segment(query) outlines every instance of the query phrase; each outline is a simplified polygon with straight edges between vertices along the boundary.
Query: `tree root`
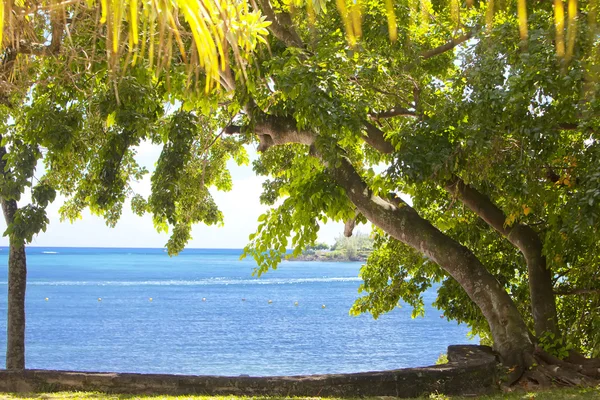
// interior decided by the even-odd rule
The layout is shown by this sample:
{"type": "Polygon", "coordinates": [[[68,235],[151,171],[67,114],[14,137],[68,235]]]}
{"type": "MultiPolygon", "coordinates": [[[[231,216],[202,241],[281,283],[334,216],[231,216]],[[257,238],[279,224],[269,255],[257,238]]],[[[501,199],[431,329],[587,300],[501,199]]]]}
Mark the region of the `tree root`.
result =
{"type": "Polygon", "coordinates": [[[561,360],[539,348],[536,348],[533,355],[534,363],[528,366],[528,370],[524,373],[519,382],[523,387],[532,384],[539,387],[560,386],[595,386],[600,384],[600,368],[596,367],[598,360],[571,358],[567,360],[561,360]],[[580,362],[572,362],[576,360],[580,362]]]}
{"type": "Polygon", "coordinates": [[[576,364],[584,365],[584,366],[596,368],[600,368],[600,358],[587,358],[581,354],[575,351],[570,351],[568,357],[564,360],[571,363],[576,364]]]}

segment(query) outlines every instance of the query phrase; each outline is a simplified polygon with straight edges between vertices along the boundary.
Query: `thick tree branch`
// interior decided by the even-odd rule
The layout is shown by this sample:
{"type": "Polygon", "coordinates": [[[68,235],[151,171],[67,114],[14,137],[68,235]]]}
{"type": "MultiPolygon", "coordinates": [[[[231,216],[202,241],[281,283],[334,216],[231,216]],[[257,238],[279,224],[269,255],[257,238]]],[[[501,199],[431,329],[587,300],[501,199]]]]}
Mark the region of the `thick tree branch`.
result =
{"type": "Polygon", "coordinates": [[[469,185],[465,184],[460,178],[455,176],[453,179],[446,183],[445,187],[448,192],[456,196],[476,214],[499,233],[504,236],[509,236],[512,228],[505,225],[506,217],[503,211],[498,208],[490,201],[488,197],[479,192],[469,185]]]}
{"type": "MultiPolygon", "coordinates": [[[[253,132],[258,136],[259,142],[258,151],[263,152],[272,146],[293,143],[305,144],[309,146],[313,144],[316,138],[315,134],[309,131],[302,130],[298,130],[294,120],[286,118],[268,115],[270,116],[262,116],[263,120],[255,124],[253,132]]],[[[225,128],[224,133],[229,134],[233,134],[246,133],[246,129],[242,127],[232,125],[225,128]]]]}
{"type": "MultiPolygon", "coordinates": [[[[12,47],[8,47],[4,50],[0,64],[0,82],[1,92],[6,92],[10,92],[10,88],[5,85],[14,68],[18,54],[31,55],[41,57],[57,55],[60,51],[63,36],[66,22],[63,15],[58,15],[58,11],[55,11],[51,17],[52,21],[51,23],[52,35],[51,42],[49,45],[33,42],[29,42],[22,40],[12,47]]],[[[8,97],[3,93],[0,96],[0,102],[10,107],[13,107],[8,101],[8,97]]]]}
{"type": "Polygon", "coordinates": [[[444,186],[448,192],[454,195],[473,212],[503,236],[521,252],[525,258],[528,270],[531,301],[536,334],[540,336],[545,332],[559,333],[551,272],[547,267],[546,259],[542,252],[543,246],[537,232],[527,225],[519,224],[509,226],[505,223],[506,219],[504,212],[500,209],[486,196],[471,186],[466,184],[459,177],[455,177],[444,186]]]}
{"type": "MultiPolygon", "coordinates": [[[[536,231],[529,226],[522,224],[511,226],[505,225],[506,215],[489,198],[463,182],[460,178],[456,177],[446,184],[446,191],[454,194],[468,207],[488,224],[518,248],[525,258],[528,269],[531,300],[536,334],[540,336],[545,332],[559,333],[558,328],[558,323],[551,271],[547,267],[546,259],[542,252],[543,244],[536,231]]],[[[395,149],[386,139],[384,133],[372,124],[365,122],[367,135],[363,138],[370,146],[383,153],[392,153],[395,149]]]]}
{"type": "Polygon", "coordinates": [[[420,217],[416,211],[400,199],[393,203],[373,194],[347,158],[342,156],[333,163],[326,163],[335,180],[345,191],[348,197],[365,217],[392,237],[408,245],[435,262],[455,279],[478,306],[488,321],[496,344],[506,358],[511,353],[504,361],[511,365],[522,365],[522,356],[531,346],[527,330],[518,312],[511,299],[498,282],[479,261],[472,252],[435,228],[426,220],[420,217]],[[519,335],[519,344],[511,343],[509,337],[514,334],[519,335]],[[514,345],[523,346],[515,349],[514,345]]]}
{"type": "Polygon", "coordinates": [[[351,218],[346,221],[344,227],[344,236],[347,237],[351,237],[353,233],[353,231],[355,227],[356,222],[356,218],[351,218]]]}
{"type": "Polygon", "coordinates": [[[384,132],[372,124],[365,121],[364,125],[366,129],[366,135],[362,137],[364,141],[377,150],[383,153],[388,154],[393,153],[395,149],[391,143],[385,139],[384,132]]]}
{"type": "Polygon", "coordinates": [[[58,54],[60,50],[63,37],[66,25],[66,22],[64,12],[61,8],[52,12],[51,15],[52,37],[50,45],[48,47],[48,54],[53,55],[58,54]]]}
{"type": "Polygon", "coordinates": [[[285,13],[280,13],[276,14],[269,1],[270,0],[258,0],[261,10],[272,24],[268,28],[273,34],[277,38],[289,47],[303,47],[303,43],[302,40],[294,28],[289,14],[285,13]]]}
{"type": "Polygon", "coordinates": [[[457,46],[471,39],[474,35],[474,31],[472,30],[467,33],[463,35],[453,39],[441,46],[425,51],[421,53],[421,58],[425,60],[441,54],[453,49],[457,46]]]}
{"type": "Polygon", "coordinates": [[[399,116],[412,117],[417,117],[416,113],[406,108],[396,106],[388,110],[377,113],[370,114],[371,117],[375,119],[383,119],[395,117],[399,116]]]}
{"type": "Polygon", "coordinates": [[[13,48],[18,54],[22,54],[40,56],[50,56],[57,55],[60,51],[66,23],[63,15],[61,15],[59,10],[52,12],[51,21],[51,29],[52,35],[50,44],[46,45],[39,43],[22,40],[13,48]]]}
{"type": "Polygon", "coordinates": [[[554,294],[559,295],[572,295],[589,294],[593,294],[600,293],[600,288],[558,288],[554,290],[554,294]]]}

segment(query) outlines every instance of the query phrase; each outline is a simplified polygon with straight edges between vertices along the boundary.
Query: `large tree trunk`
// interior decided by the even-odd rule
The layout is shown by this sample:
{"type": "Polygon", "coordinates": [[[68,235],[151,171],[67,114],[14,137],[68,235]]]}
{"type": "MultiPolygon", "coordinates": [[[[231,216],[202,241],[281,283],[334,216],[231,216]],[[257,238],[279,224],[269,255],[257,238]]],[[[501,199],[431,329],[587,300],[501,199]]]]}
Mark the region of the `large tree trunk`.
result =
{"type": "Polygon", "coordinates": [[[505,226],[506,216],[489,198],[472,187],[464,183],[460,178],[456,177],[446,185],[447,191],[456,195],[466,206],[518,248],[523,255],[527,264],[532,312],[536,334],[539,338],[546,332],[554,333],[558,338],[559,333],[556,306],[551,271],[547,268],[546,259],[542,252],[543,246],[539,236],[530,226],[522,224],[516,224],[512,226],[505,226]]]}
{"type": "Polygon", "coordinates": [[[440,231],[418,215],[414,209],[400,200],[393,202],[388,201],[372,194],[347,158],[341,157],[334,167],[330,168],[337,183],[344,188],[349,198],[369,221],[396,239],[414,248],[435,262],[454,278],[481,310],[489,325],[494,341],[494,346],[502,358],[504,364],[510,366],[518,366],[520,370],[532,362],[533,345],[530,339],[528,330],[518,310],[510,297],[496,279],[481,263],[471,251],[440,231]]]}
{"type": "MultiPolygon", "coordinates": [[[[8,301],[7,324],[7,339],[6,368],[9,370],[23,370],[25,367],[25,314],[26,268],[26,260],[25,247],[24,243],[15,243],[13,238],[9,238],[8,283],[8,301]]],[[[7,225],[11,224],[17,209],[17,204],[15,200],[8,200],[2,199],[2,207],[7,225]]]]}
{"type": "MultiPolygon", "coordinates": [[[[531,227],[521,224],[510,227],[505,226],[506,217],[502,211],[488,198],[463,182],[460,178],[456,177],[446,184],[446,190],[454,194],[468,207],[521,251],[526,261],[528,270],[530,295],[536,335],[540,337],[547,331],[559,336],[558,321],[551,272],[547,267],[546,259],[542,252],[543,246],[538,234],[531,227]]],[[[363,138],[370,145],[379,151],[388,154],[394,152],[394,147],[386,140],[383,132],[372,124],[364,122],[366,134],[363,138]]]]}

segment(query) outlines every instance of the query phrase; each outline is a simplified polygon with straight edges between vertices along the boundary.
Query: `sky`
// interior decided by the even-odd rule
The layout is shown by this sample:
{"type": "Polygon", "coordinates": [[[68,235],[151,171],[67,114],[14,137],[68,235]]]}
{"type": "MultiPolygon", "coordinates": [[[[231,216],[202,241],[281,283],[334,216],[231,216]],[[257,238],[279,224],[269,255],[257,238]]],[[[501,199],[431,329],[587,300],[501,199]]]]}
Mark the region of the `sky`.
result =
{"type": "MultiPolygon", "coordinates": [[[[55,247],[148,247],[163,248],[168,240],[169,234],[156,232],[150,215],[139,217],[132,213],[128,203],[124,207],[122,217],[114,229],[106,226],[104,220],[85,211],[82,218],[72,224],[67,221],[61,223],[58,211],[65,198],[58,196],[55,202],[47,207],[47,213],[50,223],[47,230],[35,236],[30,246],[55,247]]],[[[259,203],[259,197],[262,190],[261,184],[264,178],[255,176],[251,166],[237,166],[232,160],[229,165],[234,187],[230,192],[212,191],[215,200],[224,215],[224,227],[199,225],[195,226],[192,232],[192,240],[188,243],[187,248],[243,248],[248,242],[248,236],[255,231],[258,217],[268,209],[259,203]]],[[[154,171],[154,165],[161,151],[161,147],[143,142],[137,149],[137,161],[150,171],[154,171]]],[[[343,233],[343,223],[329,223],[321,226],[319,233],[319,240],[333,245],[335,238],[343,233]]],[[[150,173],[143,180],[134,183],[133,187],[136,192],[146,197],[150,194],[150,173]]],[[[254,148],[247,148],[251,160],[258,157],[254,148]]],[[[0,246],[8,246],[8,237],[0,237],[0,246]]],[[[0,217],[0,232],[4,232],[6,225],[4,219],[0,217]]],[[[25,194],[19,204],[24,206],[29,200],[29,195],[25,194]]],[[[363,226],[360,230],[364,232],[370,232],[370,227],[363,226]]],[[[38,175],[44,174],[41,167],[38,175]]]]}

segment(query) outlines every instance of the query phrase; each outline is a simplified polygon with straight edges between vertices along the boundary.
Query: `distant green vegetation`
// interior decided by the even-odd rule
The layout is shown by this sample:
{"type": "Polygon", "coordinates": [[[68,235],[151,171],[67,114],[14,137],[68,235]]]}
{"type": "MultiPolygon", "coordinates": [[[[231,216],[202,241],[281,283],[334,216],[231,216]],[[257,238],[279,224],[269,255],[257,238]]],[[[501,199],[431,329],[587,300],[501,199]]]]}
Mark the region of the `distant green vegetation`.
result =
{"type": "Polygon", "coordinates": [[[325,243],[318,242],[306,249],[300,256],[291,260],[316,261],[365,261],[373,250],[373,240],[368,234],[357,232],[352,236],[348,237],[341,235],[337,237],[335,242],[331,247],[325,243]]]}
{"type": "MultiPolygon", "coordinates": [[[[17,394],[0,394],[2,398],[14,400],[29,399],[35,399],[56,400],[60,399],[79,400],[126,400],[134,399],[145,400],[173,400],[177,399],[196,400],[304,400],[324,400],[327,398],[311,397],[267,397],[263,396],[251,397],[229,396],[193,396],[189,395],[183,396],[145,395],[110,394],[83,392],[58,392],[60,393],[30,394],[23,395],[17,394]]],[[[484,400],[498,400],[502,399],[515,400],[589,400],[600,399],[600,388],[571,388],[569,389],[558,389],[535,392],[517,391],[510,393],[503,393],[487,396],[482,396],[477,398],[484,400]]],[[[421,399],[444,400],[459,400],[474,399],[474,397],[449,396],[437,394],[419,398],[421,399]]],[[[339,400],[335,398],[329,398],[333,400],[339,400]]],[[[370,399],[380,399],[380,397],[370,399]]]]}

